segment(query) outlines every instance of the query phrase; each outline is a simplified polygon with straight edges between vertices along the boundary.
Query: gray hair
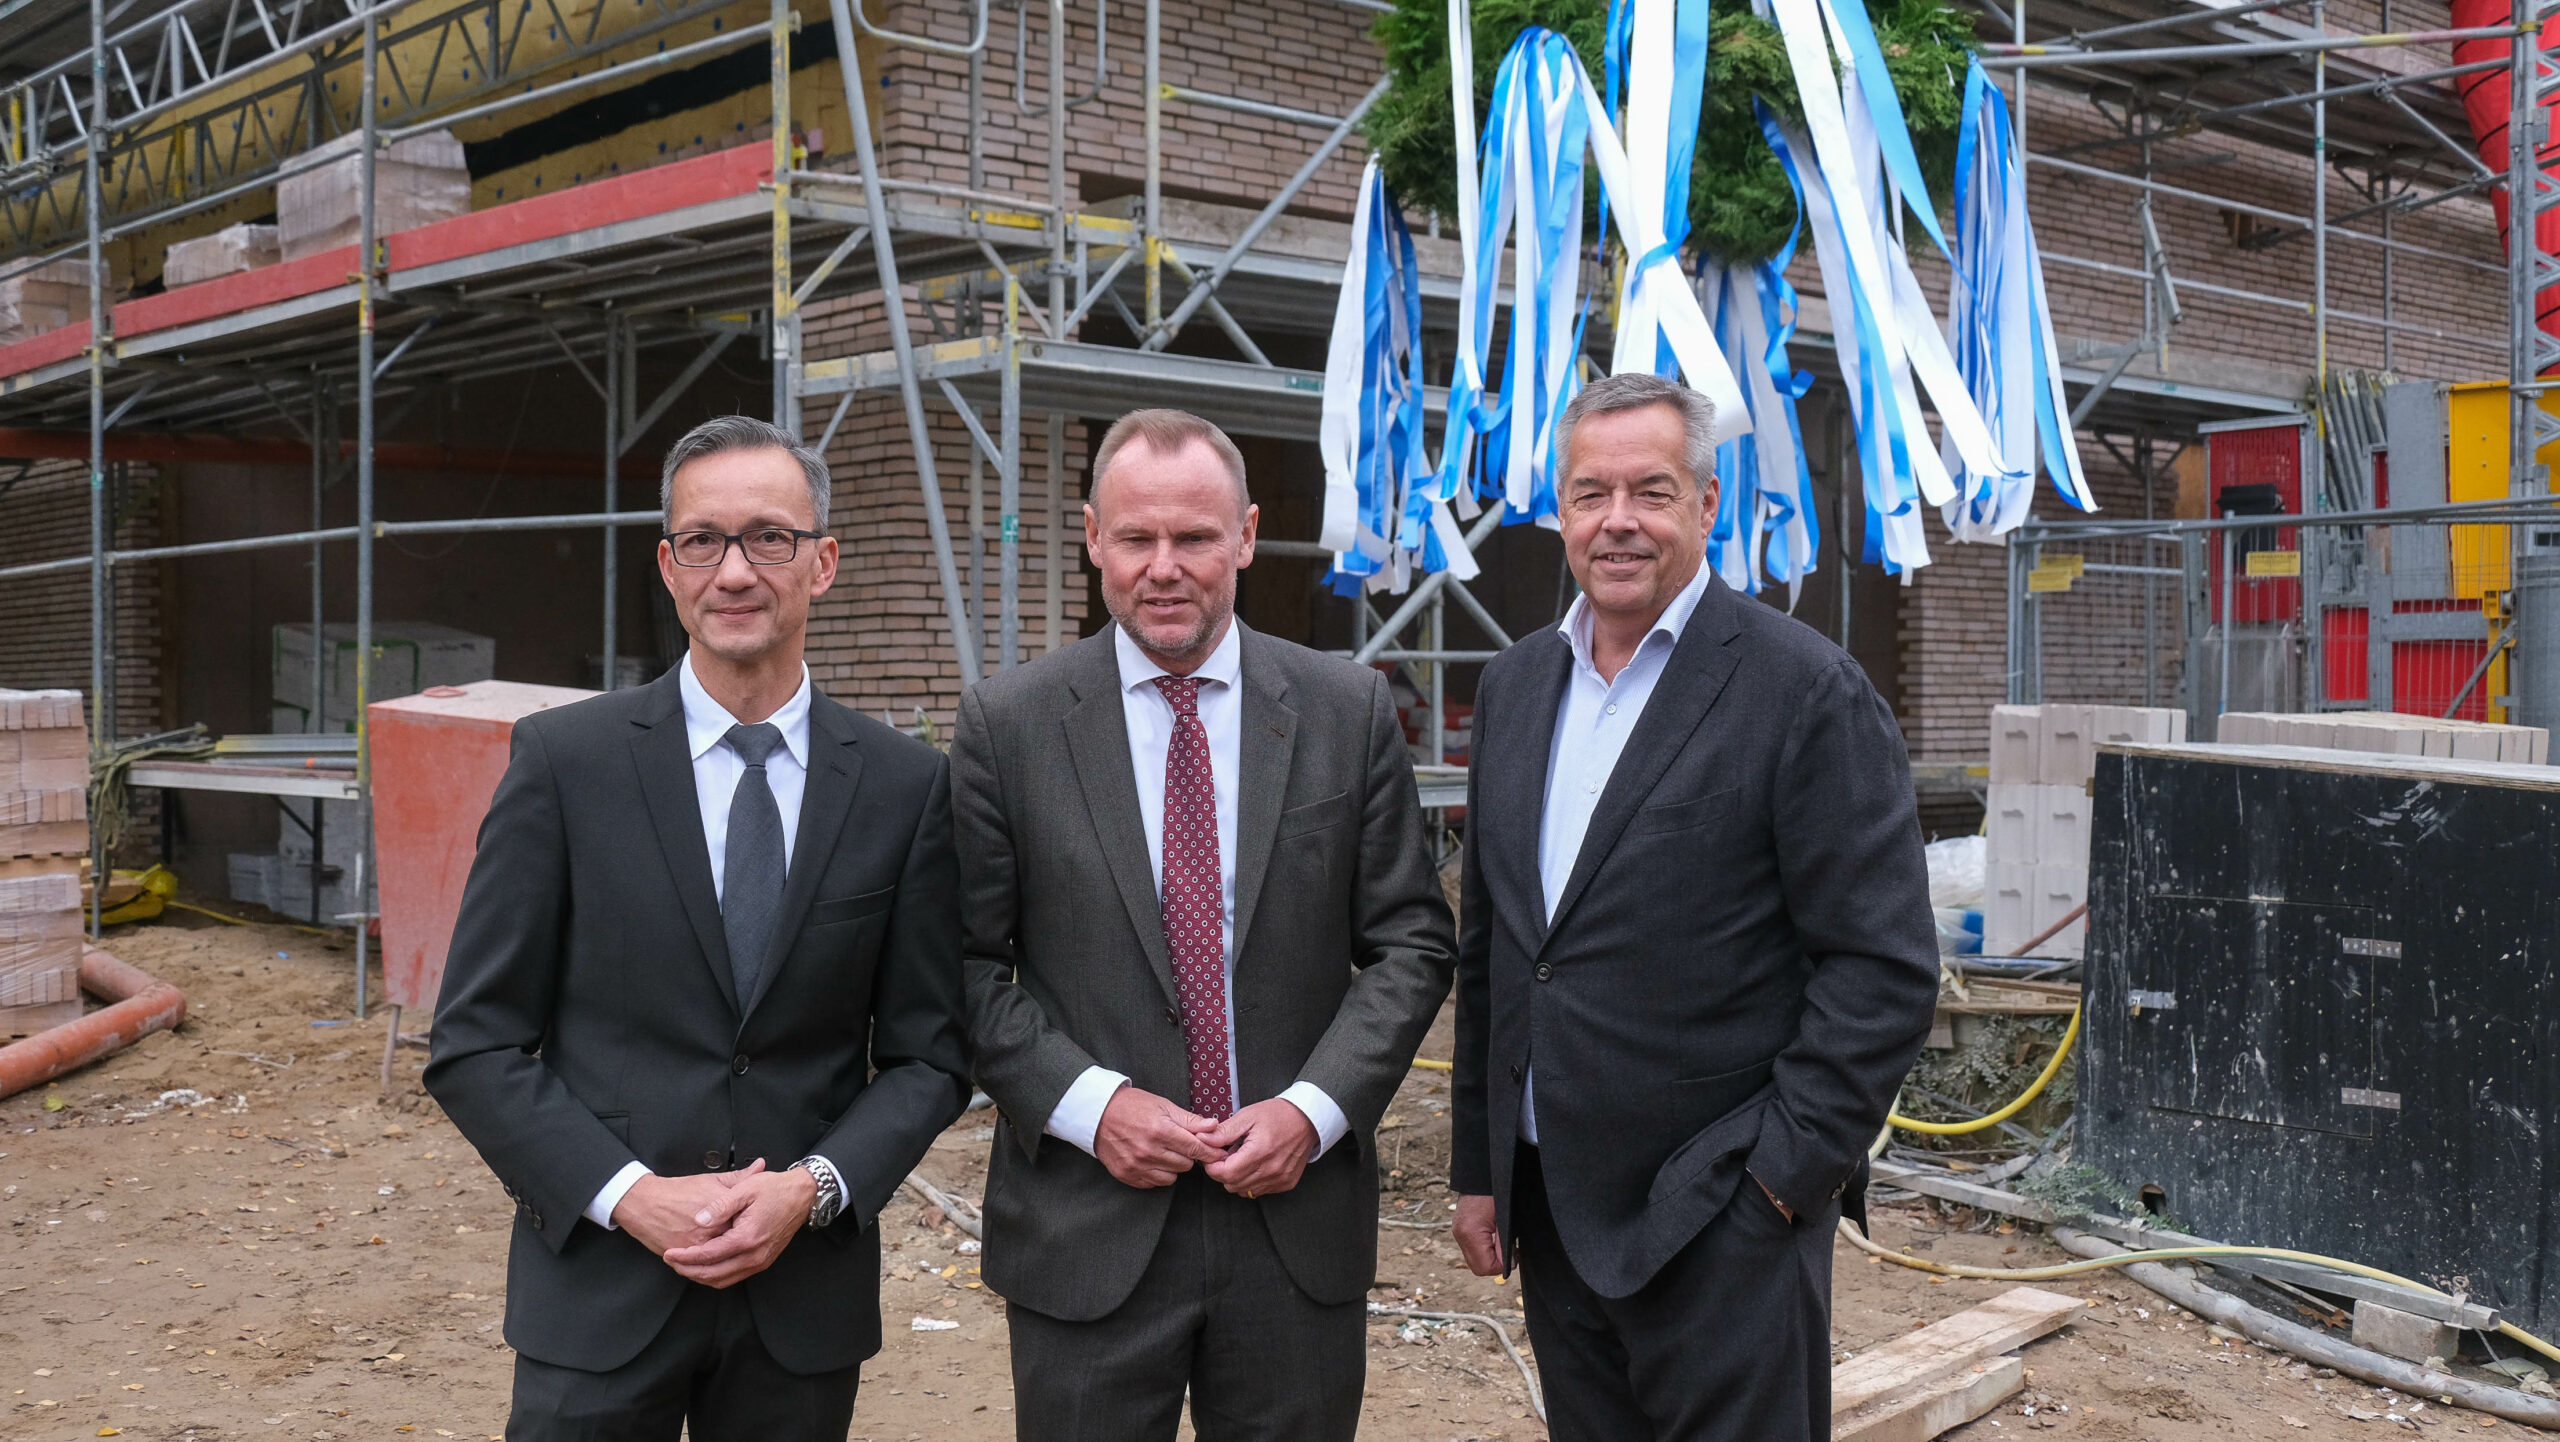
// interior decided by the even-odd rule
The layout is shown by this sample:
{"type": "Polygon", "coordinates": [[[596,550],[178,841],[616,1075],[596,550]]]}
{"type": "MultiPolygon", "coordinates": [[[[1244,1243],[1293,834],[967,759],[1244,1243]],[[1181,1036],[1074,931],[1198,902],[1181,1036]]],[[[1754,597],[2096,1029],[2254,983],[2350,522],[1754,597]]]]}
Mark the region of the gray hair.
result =
{"type": "MultiPolygon", "coordinates": [[[[1570,453],[1571,436],[1579,422],[1590,415],[1609,414],[1660,404],[1672,407],[1682,419],[1685,440],[1683,458],[1694,484],[1701,485],[1713,475],[1715,410],[1710,399],[1682,384],[1645,372],[1626,372],[1599,379],[1586,386],[1569,402],[1555,424],[1555,451],[1560,473],[1570,453]]],[[[1571,477],[1559,473],[1559,487],[1571,477]]]]}
{"type": "Polygon", "coordinates": [[[674,479],[678,471],[690,461],[721,453],[769,449],[784,451],[799,465],[805,477],[816,530],[823,532],[828,528],[832,483],[830,469],[822,456],[782,429],[757,418],[732,414],[704,421],[687,432],[669,449],[662,464],[660,502],[662,511],[671,508],[674,479]]]}

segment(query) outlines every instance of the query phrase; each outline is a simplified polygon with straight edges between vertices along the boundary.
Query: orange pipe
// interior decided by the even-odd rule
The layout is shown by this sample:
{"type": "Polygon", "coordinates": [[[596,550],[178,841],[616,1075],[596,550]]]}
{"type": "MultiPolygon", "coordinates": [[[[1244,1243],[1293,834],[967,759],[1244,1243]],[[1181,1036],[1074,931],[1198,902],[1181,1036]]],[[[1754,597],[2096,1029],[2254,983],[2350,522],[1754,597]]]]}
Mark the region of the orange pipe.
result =
{"type": "Polygon", "coordinates": [[[96,948],[85,949],[78,975],[82,988],[112,1003],[101,1010],[57,1026],[0,1049],[0,1098],[43,1084],[136,1043],[153,1032],[176,1029],[186,1016],[186,1001],[180,990],[96,948]]]}

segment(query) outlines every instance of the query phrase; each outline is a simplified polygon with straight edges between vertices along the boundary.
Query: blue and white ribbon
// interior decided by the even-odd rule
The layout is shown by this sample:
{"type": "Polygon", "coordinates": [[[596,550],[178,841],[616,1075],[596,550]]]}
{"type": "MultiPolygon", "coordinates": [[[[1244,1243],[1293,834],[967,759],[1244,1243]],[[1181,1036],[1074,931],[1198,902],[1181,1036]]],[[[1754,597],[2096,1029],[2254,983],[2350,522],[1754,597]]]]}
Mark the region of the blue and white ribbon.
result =
{"type": "Polygon", "coordinates": [[[1976,63],[1967,72],[1954,191],[1956,230],[1953,247],[1946,337],[1956,365],[1993,434],[2001,458],[1998,471],[1976,471],[1950,450],[1942,458],[1957,480],[1958,493],[1941,512],[1958,540],[1994,540],[2026,520],[2033,502],[2033,476],[2039,459],[2063,501],[2083,511],[2095,510],[2071,431],[2041,269],[2005,99],[1976,63]]]}
{"type": "Polygon", "coordinates": [[[1399,570],[1393,539],[1408,488],[1426,479],[1419,278],[1410,233],[1373,157],[1364,170],[1328,354],[1319,439],[1326,481],[1321,543],[1337,553],[1331,583],[1345,595],[1399,570]]]}

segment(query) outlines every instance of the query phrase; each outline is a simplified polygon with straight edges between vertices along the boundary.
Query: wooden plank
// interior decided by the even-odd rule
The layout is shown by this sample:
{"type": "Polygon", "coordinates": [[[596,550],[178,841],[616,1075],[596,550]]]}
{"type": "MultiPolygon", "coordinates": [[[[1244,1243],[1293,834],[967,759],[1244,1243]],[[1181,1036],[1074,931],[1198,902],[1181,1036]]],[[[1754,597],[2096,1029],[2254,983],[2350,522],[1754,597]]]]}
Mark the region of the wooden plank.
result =
{"type": "Polygon", "coordinates": [[[1832,1388],[1834,1418],[1886,1397],[1982,1363],[2054,1331],[2074,1318],[2085,1306],[2081,1299],[2022,1285],[1981,1304],[1880,1345],[1835,1367],[1832,1388]]]}
{"type": "Polygon", "coordinates": [[[1874,1402],[1847,1417],[1834,1417],[1832,1442],[1928,1442],[1944,1433],[1988,1414],[2023,1388],[2023,1362],[2018,1356],[2008,1355],[1978,1363],[1906,1393],[1874,1402]]]}

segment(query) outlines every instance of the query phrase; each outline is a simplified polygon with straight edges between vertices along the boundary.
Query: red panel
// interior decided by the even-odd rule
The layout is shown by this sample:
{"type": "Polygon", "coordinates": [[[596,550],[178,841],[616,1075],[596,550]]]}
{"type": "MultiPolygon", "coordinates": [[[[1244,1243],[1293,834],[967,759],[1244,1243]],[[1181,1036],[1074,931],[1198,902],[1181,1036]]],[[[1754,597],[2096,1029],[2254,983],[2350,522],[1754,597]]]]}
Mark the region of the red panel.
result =
{"type": "Polygon", "coordinates": [[[121,338],[140,335],[260,307],[349,284],[359,267],[359,247],[347,246],[319,254],[249,270],[123,303],[114,310],[114,333],[121,338]]]}
{"type": "Polygon", "coordinates": [[[82,320],[0,348],[0,377],[17,375],[81,354],[88,345],[89,324],[82,320]]]}
{"type": "MultiPolygon", "coordinates": [[[[496,206],[383,238],[389,269],[404,270],[710,202],[753,191],[772,176],[771,148],[750,143],[716,153],[496,206]]],[[[357,248],[351,246],[130,301],[114,308],[114,334],[136,336],[280,302],[345,284],[358,267],[357,248]]],[[[19,374],[80,354],[87,344],[88,327],[81,322],[0,349],[0,377],[19,374]]]]}
{"type": "Polygon", "coordinates": [[[2369,688],[2369,612],[2363,607],[2335,607],[2322,610],[2322,646],[2325,698],[2333,701],[2366,700],[2369,688]]]}
{"type": "MultiPolygon", "coordinates": [[[[2286,514],[2300,514],[2302,426],[2298,423],[2209,433],[2206,438],[2212,515],[2220,516],[2223,491],[2228,487],[2274,485],[2286,514]]],[[[2290,621],[2301,614],[2300,582],[2290,579],[2245,580],[2245,576],[2233,579],[2232,602],[2238,623],[2290,621]]],[[[2223,598],[2222,551],[2218,536],[2207,552],[2209,604],[2214,623],[2221,623],[2223,598]]],[[[2278,530],[2277,546],[2286,552],[2298,549],[2298,530],[2278,530]]]]}
{"type": "Polygon", "coordinates": [[[372,757],[380,922],[386,991],[396,1006],[431,1011],[437,998],[465,881],[476,851],[478,829],[509,759],[513,723],[524,715],[589,697],[595,692],[495,681],[445,687],[367,707],[372,757]]]}
{"type": "Polygon", "coordinates": [[[772,174],[770,146],[752,144],[521,200],[390,235],[385,241],[390,269],[405,270],[702,204],[753,191],[772,174]]]}
{"type": "MultiPolygon", "coordinates": [[[[2455,694],[2478,667],[2488,643],[2485,639],[2400,642],[2393,645],[2393,711],[2441,717],[2455,694]]],[[[2484,683],[2473,688],[2455,719],[2486,721],[2488,684],[2484,683]]]]}

